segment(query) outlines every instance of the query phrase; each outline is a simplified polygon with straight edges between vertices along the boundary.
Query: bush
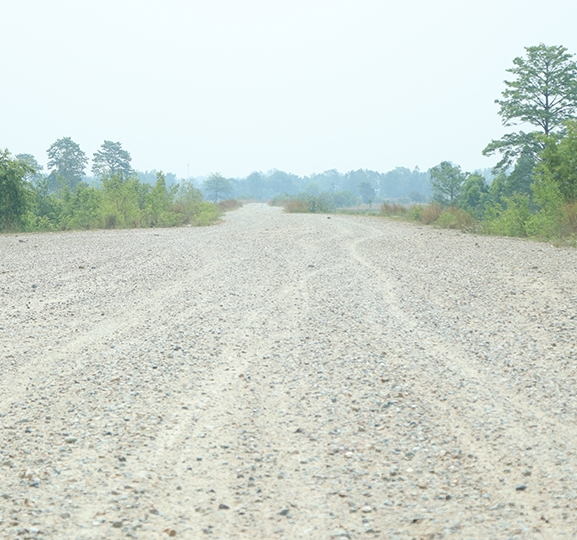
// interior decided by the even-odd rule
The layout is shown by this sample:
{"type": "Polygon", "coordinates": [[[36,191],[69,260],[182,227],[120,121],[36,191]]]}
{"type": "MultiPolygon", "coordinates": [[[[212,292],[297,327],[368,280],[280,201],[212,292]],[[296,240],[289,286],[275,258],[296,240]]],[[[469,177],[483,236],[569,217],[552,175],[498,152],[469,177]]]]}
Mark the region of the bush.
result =
{"type": "Polygon", "coordinates": [[[282,205],[287,213],[307,213],[309,210],[308,205],[305,201],[301,200],[293,199],[295,200],[286,200],[282,205]]]}
{"type": "Polygon", "coordinates": [[[485,214],[486,218],[483,224],[483,232],[496,235],[520,237],[535,236],[535,234],[530,234],[530,231],[534,232],[540,228],[540,226],[535,227],[537,222],[529,209],[529,197],[516,194],[510,198],[503,197],[504,205],[497,203],[492,206],[487,208],[485,214]]]}
{"type": "Polygon", "coordinates": [[[437,203],[433,203],[425,206],[420,210],[419,215],[420,219],[423,224],[431,224],[436,222],[439,218],[441,214],[441,205],[437,203]]]}
{"type": "Polygon", "coordinates": [[[231,211],[239,208],[243,206],[241,202],[239,200],[235,199],[226,199],[228,200],[220,201],[218,204],[219,209],[224,212],[229,211],[231,211]]]}
{"type": "Polygon", "coordinates": [[[405,206],[401,204],[383,202],[381,206],[381,214],[388,216],[407,216],[409,213],[409,209],[405,206]]]}
{"type": "Polygon", "coordinates": [[[455,207],[449,207],[441,213],[435,224],[436,225],[442,228],[453,229],[471,232],[476,230],[476,221],[470,214],[463,210],[455,207]]]}
{"type": "Polygon", "coordinates": [[[217,205],[204,201],[200,201],[196,207],[188,224],[195,226],[205,226],[213,224],[220,219],[221,214],[217,205]]]}
{"type": "Polygon", "coordinates": [[[577,234],[577,201],[565,204],[563,208],[563,211],[565,215],[567,223],[567,229],[568,234],[577,234]]]}
{"type": "Polygon", "coordinates": [[[421,218],[421,214],[423,207],[422,205],[415,205],[410,208],[409,214],[409,218],[414,221],[422,221],[421,218]]]}

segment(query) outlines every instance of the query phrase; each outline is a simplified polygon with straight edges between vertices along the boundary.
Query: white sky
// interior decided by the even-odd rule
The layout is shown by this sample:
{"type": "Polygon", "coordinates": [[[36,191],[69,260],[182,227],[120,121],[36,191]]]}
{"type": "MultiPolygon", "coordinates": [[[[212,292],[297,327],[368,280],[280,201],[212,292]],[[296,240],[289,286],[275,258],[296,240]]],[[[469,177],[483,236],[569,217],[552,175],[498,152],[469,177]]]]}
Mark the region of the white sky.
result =
{"type": "Polygon", "coordinates": [[[363,167],[384,172],[398,166],[419,167],[423,170],[449,159],[467,170],[492,166],[497,161],[480,155],[486,143],[504,133],[494,100],[499,97],[514,57],[523,55],[525,45],[562,45],[577,54],[577,0],[291,0],[50,0],[0,0],[0,147],[15,153],[33,153],[42,165],[46,163],[46,150],[58,137],[71,136],[90,157],[105,140],[119,141],[132,155],[134,168],[197,176],[217,171],[228,176],[244,176],[255,170],[279,169],[302,175],[334,168],[342,172],[363,167]]]}

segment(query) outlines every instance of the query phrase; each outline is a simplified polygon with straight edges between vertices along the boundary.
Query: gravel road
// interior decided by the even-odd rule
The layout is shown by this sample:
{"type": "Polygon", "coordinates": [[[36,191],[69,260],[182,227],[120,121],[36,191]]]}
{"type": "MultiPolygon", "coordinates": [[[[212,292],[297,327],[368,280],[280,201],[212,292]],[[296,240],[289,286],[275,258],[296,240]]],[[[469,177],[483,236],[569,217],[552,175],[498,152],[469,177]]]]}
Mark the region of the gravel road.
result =
{"type": "Polygon", "coordinates": [[[216,227],[84,232],[0,236],[0,538],[12,539],[217,538],[225,539],[468,538],[577,538],[577,252],[520,240],[483,237],[370,218],[287,214],[265,205],[252,204],[230,214],[216,227]]]}

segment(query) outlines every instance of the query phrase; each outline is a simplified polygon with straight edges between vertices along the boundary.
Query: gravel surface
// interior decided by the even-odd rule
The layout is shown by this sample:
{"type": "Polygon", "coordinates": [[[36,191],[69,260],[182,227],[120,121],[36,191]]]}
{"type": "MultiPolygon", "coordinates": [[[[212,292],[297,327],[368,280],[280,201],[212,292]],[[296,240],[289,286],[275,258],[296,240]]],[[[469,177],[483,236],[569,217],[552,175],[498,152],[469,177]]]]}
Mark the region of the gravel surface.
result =
{"type": "Polygon", "coordinates": [[[0,537],[67,539],[162,538],[416,538],[577,538],[577,369],[577,251],[517,240],[475,236],[371,218],[284,214],[277,208],[254,204],[227,215],[225,222],[215,227],[0,236],[0,537]]]}

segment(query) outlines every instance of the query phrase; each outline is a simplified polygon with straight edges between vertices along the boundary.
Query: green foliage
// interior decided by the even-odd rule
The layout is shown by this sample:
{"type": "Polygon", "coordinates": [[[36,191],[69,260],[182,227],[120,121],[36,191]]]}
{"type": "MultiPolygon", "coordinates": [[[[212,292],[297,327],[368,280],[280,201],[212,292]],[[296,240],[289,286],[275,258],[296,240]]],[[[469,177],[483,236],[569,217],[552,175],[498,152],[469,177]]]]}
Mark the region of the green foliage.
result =
{"type": "Polygon", "coordinates": [[[533,218],[529,208],[529,197],[517,194],[509,198],[503,197],[503,203],[495,203],[486,209],[485,214],[485,221],[483,224],[483,230],[485,233],[505,236],[510,236],[523,237],[532,236],[531,233],[534,229],[533,218]]]}
{"type": "Polygon", "coordinates": [[[226,198],[226,196],[232,192],[232,186],[230,181],[219,173],[211,173],[204,184],[204,190],[211,198],[215,203],[222,199],[226,198]]]}
{"type": "Polygon", "coordinates": [[[569,119],[574,118],[577,108],[577,64],[565,47],[540,45],[526,48],[526,58],[518,57],[513,60],[514,67],[506,70],[515,76],[514,80],[505,82],[506,88],[502,93],[502,100],[496,99],[503,125],[507,127],[522,123],[534,125],[538,130],[527,133],[523,132],[507,134],[499,140],[493,140],[483,151],[483,155],[501,154],[502,158],[494,169],[502,171],[509,167],[525,152],[536,156],[543,148],[542,141],[537,134],[541,133],[548,137],[554,133],[565,134],[564,124],[569,119]]]}
{"type": "Polygon", "coordinates": [[[120,174],[124,179],[132,174],[131,157],[129,153],[123,149],[121,143],[109,141],[105,140],[101,147],[101,149],[94,153],[93,158],[92,172],[97,177],[108,177],[120,174]]]}
{"type": "Polygon", "coordinates": [[[31,192],[29,187],[25,180],[26,175],[34,173],[35,169],[27,162],[16,158],[12,158],[8,150],[0,151],[0,230],[17,230],[22,226],[31,201],[31,192]]]}
{"type": "Polygon", "coordinates": [[[100,226],[107,228],[124,228],[145,226],[143,200],[142,193],[140,189],[141,186],[136,178],[123,179],[122,174],[116,174],[109,177],[103,177],[101,180],[102,192],[102,198],[100,210],[100,226]]]}
{"type": "Polygon", "coordinates": [[[64,188],[74,190],[82,180],[88,159],[77,143],[76,143],[69,137],[64,137],[53,143],[47,151],[48,158],[48,167],[52,174],[53,184],[59,185],[64,188]]]}
{"type": "Polygon", "coordinates": [[[364,181],[358,184],[358,191],[364,203],[369,204],[373,202],[376,194],[375,190],[372,185],[369,181],[364,181]]]}
{"type": "Polygon", "coordinates": [[[441,163],[430,170],[431,183],[434,195],[434,200],[441,204],[453,204],[459,196],[463,185],[466,179],[467,175],[463,172],[459,166],[455,166],[446,160],[441,163]]]}
{"type": "Polygon", "coordinates": [[[336,208],[340,208],[357,205],[359,201],[358,197],[349,191],[340,191],[336,192],[322,192],[317,195],[313,195],[306,193],[302,193],[295,195],[283,195],[275,197],[268,202],[273,206],[281,206],[289,213],[326,213],[334,211],[336,208]]]}
{"type": "Polygon", "coordinates": [[[353,193],[346,190],[329,193],[332,200],[331,202],[334,207],[339,208],[349,207],[357,205],[359,201],[358,197],[353,193]]]}
{"type": "Polygon", "coordinates": [[[449,207],[442,211],[437,220],[434,222],[435,226],[442,228],[460,230],[468,232],[472,232],[476,230],[476,220],[469,213],[462,209],[454,207],[449,207]]]}
{"type": "Polygon", "coordinates": [[[287,195],[276,197],[268,203],[272,206],[282,206],[287,213],[329,213],[335,209],[332,199],[331,194],[326,192],[316,196],[304,193],[294,196],[287,195]]]}
{"type": "Polygon", "coordinates": [[[408,195],[409,200],[415,203],[423,203],[427,201],[427,196],[424,194],[418,191],[411,191],[408,195]]]}
{"type": "Polygon", "coordinates": [[[565,202],[571,202],[577,200],[577,121],[569,121],[567,124],[567,136],[559,141],[552,138],[547,139],[545,143],[545,147],[541,155],[541,162],[537,168],[536,173],[539,184],[548,183],[552,183],[556,185],[562,197],[565,202]]]}
{"type": "Polygon", "coordinates": [[[458,202],[458,206],[469,214],[479,219],[483,218],[484,212],[484,208],[488,200],[489,188],[483,176],[479,174],[476,173],[469,175],[462,187],[458,202]]]}
{"type": "Polygon", "coordinates": [[[511,173],[505,180],[502,191],[502,195],[510,197],[516,193],[528,196],[531,200],[533,193],[531,187],[533,183],[533,172],[537,162],[537,156],[533,153],[529,151],[523,151],[518,159],[514,169],[511,173]]]}
{"type": "Polygon", "coordinates": [[[100,211],[100,207],[102,199],[102,195],[101,191],[89,186],[82,181],[76,188],[74,192],[68,189],[63,192],[60,197],[60,212],[58,218],[58,222],[61,229],[88,229],[97,227],[100,211]]]}

